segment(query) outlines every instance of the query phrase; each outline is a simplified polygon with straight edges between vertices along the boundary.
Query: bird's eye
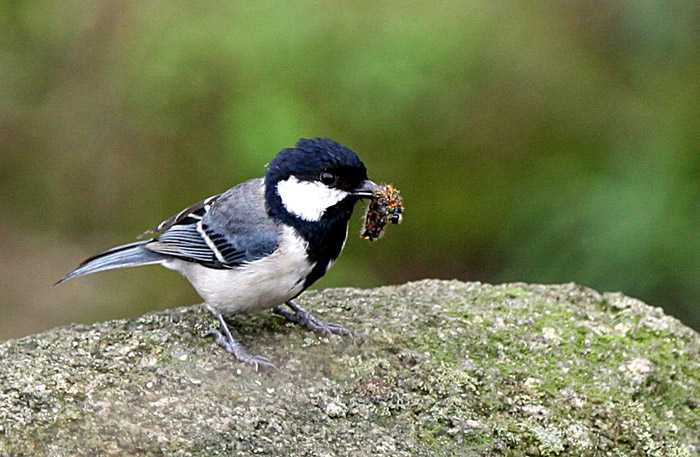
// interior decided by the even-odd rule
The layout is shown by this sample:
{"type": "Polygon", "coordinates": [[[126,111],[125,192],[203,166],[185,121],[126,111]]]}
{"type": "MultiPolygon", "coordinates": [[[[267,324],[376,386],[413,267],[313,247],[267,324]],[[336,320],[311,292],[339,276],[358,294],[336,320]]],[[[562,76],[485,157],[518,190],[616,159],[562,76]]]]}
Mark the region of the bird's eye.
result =
{"type": "Polygon", "coordinates": [[[322,171],[319,176],[319,180],[325,185],[330,186],[336,183],[336,177],[333,173],[326,171],[322,171]]]}

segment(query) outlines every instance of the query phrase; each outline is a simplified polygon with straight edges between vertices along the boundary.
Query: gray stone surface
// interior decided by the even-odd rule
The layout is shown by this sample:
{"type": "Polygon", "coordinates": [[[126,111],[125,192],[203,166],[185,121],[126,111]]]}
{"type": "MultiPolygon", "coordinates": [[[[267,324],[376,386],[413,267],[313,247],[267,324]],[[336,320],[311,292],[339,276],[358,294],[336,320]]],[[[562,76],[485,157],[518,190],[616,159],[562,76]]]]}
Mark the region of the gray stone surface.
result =
{"type": "Polygon", "coordinates": [[[700,336],[657,309],[620,294],[603,294],[572,284],[554,286],[515,284],[497,285],[428,280],[399,286],[367,290],[337,289],[305,294],[299,303],[315,311],[317,316],[343,325],[355,333],[354,339],[323,338],[291,326],[272,314],[236,316],[231,327],[251,351],[268,356],[281,368],[277,373],[258,373],[236,361],[204,336],[216,323],[200,306],[149,314],[133,321],[119,320],[87,326],[70,326],[0,344],[0,456],[227,456],[250,455],[299,456],[458,456],[533,455],[694,456],[700,453],[700,336]]]}

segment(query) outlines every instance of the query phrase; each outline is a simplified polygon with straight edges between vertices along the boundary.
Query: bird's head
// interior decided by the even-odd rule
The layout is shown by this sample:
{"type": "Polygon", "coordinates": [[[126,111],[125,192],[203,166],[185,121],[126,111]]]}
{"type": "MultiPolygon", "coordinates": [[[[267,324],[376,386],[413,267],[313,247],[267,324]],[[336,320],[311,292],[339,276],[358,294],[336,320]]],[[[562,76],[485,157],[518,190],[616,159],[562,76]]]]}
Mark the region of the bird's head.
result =
{"type": "Polygon", "coordinates": [[[275,212],[274,206],[278,205],[293,217],[309,222],[316,222],[329,215],[337,213],[330,208],[343,209],[343,217],[349,217],[355,202],[360,198],[370,198],[378,186],[367,178],[367,171],[365,166],[356,154],[348,148],[332,140],[320,138],[298,140],[295,148],[284,149],[269,163],[265,178],[268,210],[275,212]]]}

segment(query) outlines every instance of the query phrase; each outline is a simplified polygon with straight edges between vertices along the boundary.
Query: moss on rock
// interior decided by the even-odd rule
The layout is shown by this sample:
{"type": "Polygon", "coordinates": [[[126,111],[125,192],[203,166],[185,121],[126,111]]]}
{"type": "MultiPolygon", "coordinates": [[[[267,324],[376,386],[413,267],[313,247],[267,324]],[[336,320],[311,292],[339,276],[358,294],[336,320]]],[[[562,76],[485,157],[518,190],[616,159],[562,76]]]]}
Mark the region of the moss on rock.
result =
{"type": "Polygon", "coordinates": [[[191,456],[227,455],[368,456],[536,455],[691,456],[700,454],[700,336],[657,309],[620,294],[602,294],[573,284],[552,286],[517,284],[493,285],[452,281],[429,280],[368,290],[336,289],[304,294],[300,302],[321,318],[336,322],[354,331],[354,339],[323,338],[297,328],[270,314],[233,317],[232,328],[250,351],[270,357],[281,370],[262,374],[238,363],[205,336],[215,322],[200,306],[149,314],[133,321],[119,320],[88,326],[71,326],[0,344],[0,456],[138,455],[191,456]]]}

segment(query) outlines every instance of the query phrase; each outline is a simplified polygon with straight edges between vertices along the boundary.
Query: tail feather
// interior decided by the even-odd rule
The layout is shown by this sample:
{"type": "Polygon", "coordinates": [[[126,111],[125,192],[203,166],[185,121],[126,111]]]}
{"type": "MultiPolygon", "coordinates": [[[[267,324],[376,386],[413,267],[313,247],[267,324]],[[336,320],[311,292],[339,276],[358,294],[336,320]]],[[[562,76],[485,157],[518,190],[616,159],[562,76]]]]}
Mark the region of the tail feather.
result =
{"type": "Polygon", "coordinates": [[[144,265],[161,263],[168,258],[164,255],[145,249],[144,245],[152,240],[148,240],[115,247],[97,255],[87,259],[79,265],[80,266],[53,285],[57,285],[75,277],[112,269],[123,268],[144,265]]]}

